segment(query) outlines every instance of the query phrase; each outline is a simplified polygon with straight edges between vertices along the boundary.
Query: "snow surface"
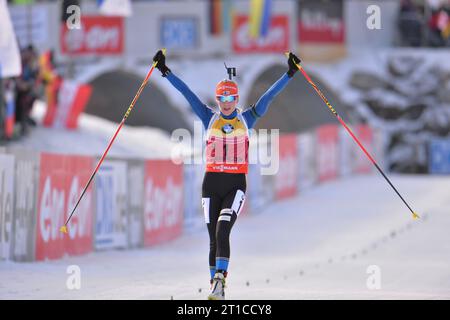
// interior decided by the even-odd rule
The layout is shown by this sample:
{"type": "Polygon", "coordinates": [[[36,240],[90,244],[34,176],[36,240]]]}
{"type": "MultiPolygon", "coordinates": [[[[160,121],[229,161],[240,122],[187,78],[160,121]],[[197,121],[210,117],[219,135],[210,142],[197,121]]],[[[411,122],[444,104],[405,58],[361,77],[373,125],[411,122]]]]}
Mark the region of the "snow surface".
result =
{"type": "MultiPolygon", "coordinates": [[[[450,176],[391,175],[391,179],[406,199],[421,216],[421,220],[413,220],[408,210],[379,175],[351,177],[317,186],[303,192],[296,198],[271,204],[259,214],[240,217],[231,234],[231,256],[226,294],[228,299],[450,299],[450,197],[450,176]],[[375,264],[381,269],[381,290],[369,290],[365,284],[368,278],[367,267],[375,264]]],[[[187,234],[169,243],[146,249],[98,252],[78,257],[68,257],[61,260],[35,263],[0,262],[0,299],[205,299],[209,289],[208,250],[208,238],[206,229],[197,233],[187,234]],[[81,290],[66,289],[66,267],[76,264],[81,268],[81,290]]]]}

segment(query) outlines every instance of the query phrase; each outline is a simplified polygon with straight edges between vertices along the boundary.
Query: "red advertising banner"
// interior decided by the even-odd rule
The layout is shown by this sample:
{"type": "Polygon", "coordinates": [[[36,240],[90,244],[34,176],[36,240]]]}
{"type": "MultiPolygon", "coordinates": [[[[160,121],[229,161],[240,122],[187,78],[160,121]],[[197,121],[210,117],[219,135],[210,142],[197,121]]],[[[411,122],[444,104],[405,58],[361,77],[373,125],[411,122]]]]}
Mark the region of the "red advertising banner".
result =
{"type": "Polygon", "coordinates": [[[283,52],[288,51],[290,35],[289,30],[289,18],[285,15],[276,15],[272,17],[268,33],[266,37],[254,38],[250,37],[249,28],[249,18],[245,15],[237,15],[234,19],[232,34],[232,47],[235,53],[254,53],[258,52],[262,53],[273,52],[283,52]]]}
{"type": "Polygon", "coordinates": [[[69,212],[74,206],[86,182],[89,178],[92,170],[92,157],[58,155],[43,153],[41,159],[38,199],[37,226],[35,260],[54,259],[62,258],[65,254],[76,255],[92,251],[93,198],[91,188],[88,189],[76,212],[73,216],[68,226],[68,234],[61,233],[59,229],[65,222],[68,217],[69,212]]]}
{"type": "Polygon", "coordinates": [[[339,169],[338,162],[339,158],[338,149],[339,142],[338,137],[338,125],[322,125],[316,129],[317,153],[317,162],[318,180],[321,182],[337,178],[339,169]]]}
{"type": "Polygon", "coordinates": [[[184,207],[183,188],[183,166],[174,164],[171,160],[148,160],[145,165],[144,206],[144,245],[148,246],[162,243],[175,238],[179,236],[182,232],[184,207]]]}
{"type": "MultiPolygon", "coordinates": [[[[367,125],[359,125],[355,127],[355,131],[354,133],[358,139],[361,143],[372,156],[373,154],[372,150],[373,148],[373,133],[371,128],[367,125]]],[[[359,173],[370,173],[373,165],[367,157],[355,142],[354,147],[355,157],[355,161],[353,171],[359,173]]]]}
{"type": "Polygon", "coordinates": [[[298,190],[298,183],[297,174],[298,170],[297,136],[296,134],[286,134],[280,136],[279,145],[279,171],[275,178],[275,194],[276,200],[292,197],[296,195],[298,190]]]}
{"type": "Polygon", "coordinates": [[[336,44],[344,44],[345,40],[345,26],[343,16],[343,4],[342,0],[329,1],[305,0],[299,4],[298,35],[298,39],[300,44],[309,43],[336,44]]]}
{"type": "Polygon", "coordinates": [[[90,54],[101,55],[115,55],[123,53],[124,41],[124,25],[122,17],[98,16],[83,16],[81,18],[81,29],[68,29],[64,23],[61,27],[61,40],[60,38],[61,51],[63,54],[78,55],[86,55],[90,54]]]}

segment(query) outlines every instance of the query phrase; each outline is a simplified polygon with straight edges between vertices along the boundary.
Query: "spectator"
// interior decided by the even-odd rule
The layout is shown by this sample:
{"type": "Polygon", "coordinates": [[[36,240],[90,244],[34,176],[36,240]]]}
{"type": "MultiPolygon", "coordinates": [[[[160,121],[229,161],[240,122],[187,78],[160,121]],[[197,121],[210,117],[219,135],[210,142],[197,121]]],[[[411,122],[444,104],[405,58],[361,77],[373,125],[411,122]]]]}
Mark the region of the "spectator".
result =
{"type": "Polygon", "coordinates": [[[411,0],[402,0],[400,8],[398,24],[401,36],[401,42],[403,45],[416,47],[421,45],[422,35],[422,18],[418,10],[411,0]]]}
{"type": "Polygon", "coordinates": [[[46,103],[47,103],[47,110],[46,115],[43,120],[44,126],[51,126],[52,122],[53,122],[58,103],[58,93],[61,87],[62,79],[56,71],[54,59],[54,54],[52,50],[43,53],[40,58],[40,73],[39,78],[41,82],[44,87],[46,103]]]}
{"type": "Polygon", "coordinates": [[[22,51],[22,73],[20,77],[16,78],[16,122],[20,123],[22,136],[28,133],[30,125],[36,125],[35,121],[29,117],[34,103],[39,94],[38,82],[37,81],[39,73],[39,66],[37,53],[32,44],[22,51]]]}

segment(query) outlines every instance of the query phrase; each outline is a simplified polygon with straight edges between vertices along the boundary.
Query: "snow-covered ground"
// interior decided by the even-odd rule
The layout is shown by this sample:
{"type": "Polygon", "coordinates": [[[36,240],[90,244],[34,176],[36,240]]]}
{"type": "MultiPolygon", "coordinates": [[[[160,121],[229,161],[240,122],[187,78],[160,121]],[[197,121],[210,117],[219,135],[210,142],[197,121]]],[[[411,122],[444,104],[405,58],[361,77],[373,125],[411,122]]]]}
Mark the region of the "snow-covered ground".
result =
{"type": "MultiPolygon", "coordinates": [[[[379,175],[350,177],[314,187],[295,198],[270,205],[260,214],[239,218],[233,230],[227,295],[229,299],[450,299],[450,215],[450,176],[422,176],[392,175],[393,182],[422,217],[418,220],[413,220],[408,210],[379,175]],[[369,290],[366,284],[368,278],[367,267],[377,265],[381,272],[381,290],[369,290]]],[[[173,242],[151,248],[126,251],[95,252],[86,256],[66,258],[58,261],[35,263],[0,262],[0,299],[50,299],[206,299],[209,283],[209,275],[207,254],[208,246],[207,231],[182,236],[173,242]],[[66,286],[68,265],[78,265],[81,269],[81,290],[68,290],[66,286]]]]}

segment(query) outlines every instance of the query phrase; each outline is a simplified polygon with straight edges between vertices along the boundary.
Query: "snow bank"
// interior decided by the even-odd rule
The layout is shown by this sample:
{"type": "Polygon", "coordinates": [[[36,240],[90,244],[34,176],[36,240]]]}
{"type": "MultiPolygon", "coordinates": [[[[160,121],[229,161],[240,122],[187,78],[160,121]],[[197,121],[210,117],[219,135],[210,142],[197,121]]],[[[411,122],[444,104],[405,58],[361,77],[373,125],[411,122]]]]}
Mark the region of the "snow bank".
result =
{"type": "MultiPolygon", "coordinates": [[[[38,126],[32,130],[29,135],[20,140],[12,142],[9,146],[16,147],[21,147],[39,151],[66,154],[95,155],[101,156],[117,128],[118,124],[101,118],[83,113],[79,119],[79,129],[75,130],[68,130],[61,128],[45,128],[41,124],[46,108],[45,103],[37,101],[33,109],[32,117],[37,120],[38,126]]],[[[172,145],[169,135],[165,132],[156,128],[129,127],[125,125],[116,139],[108,154],[111,156],[119,156],[125,158],[166,158],[170,157],[172,145]]]]}

